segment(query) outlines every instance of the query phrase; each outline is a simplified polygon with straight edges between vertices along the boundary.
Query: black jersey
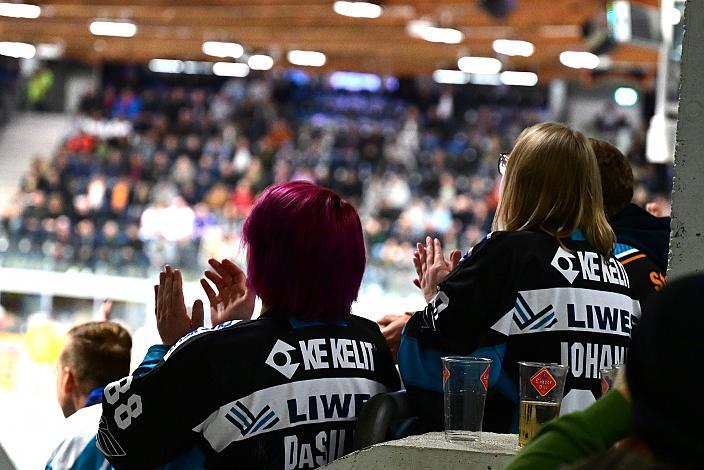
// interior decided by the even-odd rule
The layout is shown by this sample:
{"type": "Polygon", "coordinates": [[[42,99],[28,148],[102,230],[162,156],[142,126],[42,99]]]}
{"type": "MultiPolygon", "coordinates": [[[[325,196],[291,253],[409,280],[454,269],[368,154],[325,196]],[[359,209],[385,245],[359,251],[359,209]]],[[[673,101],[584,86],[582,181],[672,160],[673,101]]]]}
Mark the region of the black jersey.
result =
{"type": "Polygon", "coordinates": [[[521,231],[517,232],[495,232],[477,246],[439,286],[437,294],[424,311],[417,312],[409,321],[404,331],[398,357],[403,380],[408,389],[412,403],[429,429],[442,427],[442,378],[440,356],[449,354],[474,355],[492,358],[483,429],[496,432],[516,432],[518,412],[519,361],[558,363],[569,366],[562,413],[585,408],[600,395],[599,369],[625,360],[632,330],[640,315],[640,304],[631,297],[627,272],[614,258],[604,259],[580,236],[560,243],[545,233],[521,231]]]}
{"type": "Polygon", "coordinates": [[[278,469],[313,468],[323,465],[351,450],[354,426],[361,407],[374,394],[399,389],[399,378],[388,348],[376,324],[353,315],[345,324],[328,325],[317,322],[301,322],[270,311],[263,318],[234,324],[228,323],[214,329],[200,329],[181,339],[152,371],[144,375],[127,377],[106,387],[98,439],[98,446],[116,468],[151,468],[170,461],[197,444],[205,454],[205,468],[278,469]]]}
{"type": "Polygon", "coordinates": [[[666,283],[666,271],[658,266],[651,257],[641,250],[633,246],[623,243],[617,243],[614,252],[614,256],[625,268],[630,280],[633,296],[643,304],[651,295],[661,290],[666,283]]]}

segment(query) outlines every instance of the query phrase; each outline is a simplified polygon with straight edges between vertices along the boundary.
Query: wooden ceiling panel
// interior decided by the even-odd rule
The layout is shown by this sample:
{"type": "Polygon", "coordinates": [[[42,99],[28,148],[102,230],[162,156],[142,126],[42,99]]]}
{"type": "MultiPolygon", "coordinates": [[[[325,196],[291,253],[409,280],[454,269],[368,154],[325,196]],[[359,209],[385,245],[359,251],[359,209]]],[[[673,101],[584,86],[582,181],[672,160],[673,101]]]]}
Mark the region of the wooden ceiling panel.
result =
{"type": "MultiPolygon", "coordinates": [[[[585,47],[580,27],[605,6],[603,0],[517,0],[517,6],[509,16],[500,20],[489,15],[479,5],[479,0],[385,0],[383,16],[376,19],[359,19],[344,17],[333,13],[332,0],[141,0],[39,0],[43,13],[37,20],[0,19],[0,39],[30,42],[62,42],[67,57],[90,62],[105,60],[145,62],[153,58],[174,58],[200,60],[217,60],[200,52],[204,40],[234,41],[243,44],[248,52],[270,52],[280,64],[285,65],[285,51],[293,48],[317,50],[327,53],[327,69],[359,70],[398,74],[427,74],[439,67],[454,68],[458,57],[465,55],[494,55],[491,42],[498,38],[524,39],[535,43],[536,51],[532,57],[502,57],[506,68],[537,71],[541,77],[581,75],[558,64],[559,52],[568,49],[581,50],[585,47]],[[410,37],[405,29],[411,19],[427,19],[438,25],[458,28],[466,35],[461,44],[434,44],[410,37]],[[132,20],[139,26],[134,38],[95,37],[87,28],[93,19],[132,20]]],[[[623,47],[611,54],[615,64],[624,65],[631,63],[652,70],[657,60],[657,51],[633,47],[623,47]]]]}

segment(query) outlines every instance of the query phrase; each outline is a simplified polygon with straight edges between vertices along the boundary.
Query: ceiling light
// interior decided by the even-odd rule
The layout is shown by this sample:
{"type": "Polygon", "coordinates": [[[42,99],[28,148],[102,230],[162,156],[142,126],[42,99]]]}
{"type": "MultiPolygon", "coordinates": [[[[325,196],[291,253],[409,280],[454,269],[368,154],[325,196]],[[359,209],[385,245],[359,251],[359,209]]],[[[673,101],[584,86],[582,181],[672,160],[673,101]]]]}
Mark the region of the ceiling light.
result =
{"type": "Polygon", "coordinates": [[[460,43],[464,37],[463,33],[458,30],[450,28],[433,27],[429,27],[424,29],[421,34],[421,38],[429,42],[452,44],[460,43]]]}
{"type": "Polygon", "coordinates": [[[493,47],[494,51],[500,54],[511,56],[520,56],[529,57],[534,53],[535,47],[531,42],[519,40],[498,39],[493,42],[493,47]]]}
{"type": "Polygon", "coordinates": [[[628,107],[633,106],[638,102],[638,92],[634,88],[628,87],[620,87],[615,90],[614,95],[614,99],[617,105],[624,107],[628,107]]]}
{"type": "Polygon", "coordinates": [[[41,43],[36,46],[36,54],[39,59],[50,60],[56,60],[62,57],[64,52],[64,47],[62,44],[48,43],[41,43]]]}
{"type": "Polygon", "coordinates": [[[423,30],[426,28],[433,26],[429,21],[425,20],[412,20],[407,23],[406,28],[407,32],[410,36],[420,38],[423,30]]]}
{"type": "Polygon", "coordinates": [[[438,69],[433,72],[433,80],[438,83],[445,84],[467,84],[470,80],[470,76],[466,73],[458,70],[454,70],[438,69]]]}
{"type": "Polygon", "coordinates": [[[532,72],[512,71],[505,71],[500,74],[500,81],[505,85],[528,86],[535,86],[538,82],[538,75],[532,72]]]}
{"type": "Polygon", "coordinates": [[[93,35],[104,36],[127,37],[131,37],[135,35],[137,31],[137,27],[134,23],[128,22],[98,21],[93,21],[90,25],[90,30],[93,35]]]}
{"type": "Polygon", "coordinates": [[[248,62],[249,68],[253,70],[267,70],[272,69],[274,62],[271,56],[260,54],[256,54],[249,57],[248,62]]]}
{"type": "Polygon", "coordinates": [[[180,60],[164,59],[153,59],[149,61],[148,66],[149,70],[156,73],[179,73],[183,72],[184,67],[184,63],[180,60]]]}
{"type": "Polygon", "coordinates": [[[499,74],[478,74],[470,74],[470,83],[478,85],[492,85],[494,86],[502,84],[500,78],[499,74]]]}
{"type": "Polygon", "coordinates": [[[23,18],[34,19],[40,16],[41,12],[41,8],[36,5],[27,4],[9,3],[2,2],[4,3],[0,3],[0,16],[15,18],[23,18]]]}
{"type": "Polygon", "coordinates": [[[224,58],[225,57],[239,58],[244,54],[244,49],[242,45],[231,42],[207,41],[202,44],[202,52],[207,55],[224,58]]]}
{"type": "Polygon", "coordinates": [[[451,28],[436,27],[430,22],[426,20],[415,20],[408,22],[406,29],[407,33],[413,37],[423,39],[430,42],[452,44],[460,43],[464,39],[464,35],[461,31],[451,28]]]}
{"type": "Polygon", "coordinates": [[[463,57],[458,60],[458,68],[464,72],[474,74],[497,74],[501,69],[502,65],[500,61],[494,58],[484,57],[468,57],[463,57]]]}
{"type": "Polygon", "coordinates": [[[382,7],[372,3],[360,1],[361,2],[347,1],[341,1],[339,0],[334,2],[333,7],[335,13],[345,16],[359,18],[378,18],[382,13],[382,7]]]}
{"type": "Polygon", "coordinates": [[[218,62],[213,65],[212,70],[214,74],[218,76],[235,77],[245,77],[249,74],[250,70],[249,65],[242,63],[218,62]]]}
{"type": "Polygon", "coordinates": [[[0,55],[16,58],[20,58],[29,59],[33,58],[36,52],[35,46],[26,43],[18,42],[0,42],[0,55]]]}
{"type": "Polygon", "coordinates": [[[290,63],[294,65],[319,67],[324,65],[326,61],[326,57],[324,53],[313,51],[293,50],[288,52],[287,58],[290,63]]]}
{"type": "Polygon", "coordinates": [[[599,57],[589,52],[565,51],[560,54],[559,59],[562,64],[569,67],[580,69],[578,68],[594,69],[599,66],[599,57]]]}

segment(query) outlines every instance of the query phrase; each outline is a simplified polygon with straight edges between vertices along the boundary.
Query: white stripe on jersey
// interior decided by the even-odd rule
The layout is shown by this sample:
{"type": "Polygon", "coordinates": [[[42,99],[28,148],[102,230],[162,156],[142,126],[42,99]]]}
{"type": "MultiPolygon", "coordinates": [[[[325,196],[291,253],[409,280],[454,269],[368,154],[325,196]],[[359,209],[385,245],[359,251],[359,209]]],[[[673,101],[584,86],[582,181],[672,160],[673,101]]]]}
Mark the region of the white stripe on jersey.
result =
{"type": "Polygon", "coordinates": [[[581,288],[568,287],[531,290],[519,292],[514,306],[501,317],[491,328],[505,336],[539,333],[551,331],[579,331],[617,335],[630,338],[633,316],[636,320],[640,318],[640,303],[624,294],[581,288]]]}
{"type": "Polygon", "coordinates": [[[222,406],[192,430],[202,434],[216,452],[220,452],[232,443],[265,433],[307,424],[330,422],[353,421],[359,413],[363,404],[362,399],[387,391],[387,387],[379,382],[363,378],[344,377],[342,378],[324,378],[286,383],[260,390],[222,406]]]}
{"type": "Polygon", "coordinates": [[[630,249],[618,254],[615,256],[617,260],[620,260],[627,257],[631,255],[639,252],[639,250],[635,248],[630,249]]]}

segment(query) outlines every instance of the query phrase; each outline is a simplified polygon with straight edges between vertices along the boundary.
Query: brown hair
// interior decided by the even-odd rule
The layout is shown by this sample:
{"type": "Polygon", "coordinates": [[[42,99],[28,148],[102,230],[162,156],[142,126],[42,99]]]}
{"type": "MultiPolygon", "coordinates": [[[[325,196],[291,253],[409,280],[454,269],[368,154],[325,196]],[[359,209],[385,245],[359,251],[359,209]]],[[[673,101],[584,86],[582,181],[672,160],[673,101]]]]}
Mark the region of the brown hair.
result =
{"type": "Polygon", "coordinates": [[[595,154],[601,177],[605,214],[610,218],[620,211],[632,200],[634,188],[634,178],[631,166],[621,151],[613,145],[605,141],[591,138],[589,139],[595,154]]]}
{"type": "Polygon", "coordinates": [[[72,369],[81,388],[84,393],[90,393],[93,389],[104,386],[129,374],[130,360],[132,341],[129,333],[118,323],[102,321],[100,322],[89,322],[73,327],[68,333],[69,340],[61,356],[61,364],[72,369]]]}
{"type": "Polygon", "coordinates": [[[583,134],[564,125],[556,123],[542,123],[523,130],[510,154],[504,178],[500,202],[493,225],[493,229],[510,231],[535,230],[549,234],[558,239],[568,238],[577,229],[581,229],[585,237],[599,253],[608,257],[611,253],[616,239],[604,213],[599,170],[594,153],[588,139],[583,134]]]}

